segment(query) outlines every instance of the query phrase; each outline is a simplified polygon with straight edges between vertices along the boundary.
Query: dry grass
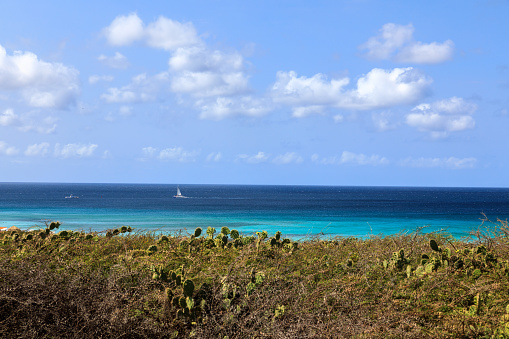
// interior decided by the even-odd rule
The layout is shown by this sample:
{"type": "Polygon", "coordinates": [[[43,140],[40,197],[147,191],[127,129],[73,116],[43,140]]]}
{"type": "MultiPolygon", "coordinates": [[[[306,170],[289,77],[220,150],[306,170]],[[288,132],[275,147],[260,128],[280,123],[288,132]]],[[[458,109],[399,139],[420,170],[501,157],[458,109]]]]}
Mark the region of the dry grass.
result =
{"type": "Polygon", "coordinates": [[[42,239],[38,231],[16,233],[0,232],[0,337],[10,338],[119,337],[276,338],[370,338],[374,337],[403,338],[442,338],[507,337],[509,292],[509,229],[506,221],[491,222],[487,221],[467,239],[455,239],[444,233],[425,234],[420,231],[387,237],[314,239],[294,244],[277,240],[243,237],[236,242],[229,237],[225,247],[222,239],[206,241],[207,236],[173,235],[162,241],[152,233],[94,234],[54,234],[42,239]],[[165,292],[175,296],[186,297],[195,304],[186,315],[176,316],[186,308],[174,305],[165,292]],[[195,289],[190,294],[171,277],[171,272],[193,282],[195,289]],[[431,249],[430,240],[436,241],[440,251],[431,249]]]}

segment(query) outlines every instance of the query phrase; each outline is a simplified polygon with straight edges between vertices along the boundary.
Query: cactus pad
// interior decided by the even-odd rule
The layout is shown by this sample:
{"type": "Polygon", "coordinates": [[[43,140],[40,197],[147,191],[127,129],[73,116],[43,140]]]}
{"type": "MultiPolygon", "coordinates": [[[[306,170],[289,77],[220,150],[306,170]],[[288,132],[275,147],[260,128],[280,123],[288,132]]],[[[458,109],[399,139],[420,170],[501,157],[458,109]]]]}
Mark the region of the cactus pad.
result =
{"type": "Polygon", "coordinates": [[[232,229],[230,233],[231,238],[234,239],[238,239],[240,236],[239,232],[237,230],[233,229],[232,229]]]}
{"type": "Polygon", "coordinates": [[[184,281],[183,285],[183,289],[184,295],[188,297],[192,297],[195,287],[193,281],[189,279],[188,279],[184,281]]]}
{"type": "Polygon", "coordinates": [[[197,237],[199,237],[200,236],[202,232],[202,228],[198,227],[197,227],[194,232],[194,236],[197,237]]]}
{"type": "Polygon", "coordinates": [[[430,241],[430,247],[431,247],[433,251],[439,252],[440,250],[440,249],[436,241],[432,239],[430,241]]]}

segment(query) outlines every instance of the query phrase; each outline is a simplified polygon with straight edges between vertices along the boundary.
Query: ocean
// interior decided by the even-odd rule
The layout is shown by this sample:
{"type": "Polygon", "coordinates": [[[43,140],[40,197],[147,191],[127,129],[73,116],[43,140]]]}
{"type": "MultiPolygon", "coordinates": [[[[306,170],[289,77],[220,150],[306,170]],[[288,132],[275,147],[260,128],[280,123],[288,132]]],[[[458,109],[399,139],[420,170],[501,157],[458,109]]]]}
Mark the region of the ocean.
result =
{"type": "Polygon", "coordinates": [[[343,236],[366,237],[372,235],[389,235],[404,232],[412,232],[423,226],[426,233],[443,230],[457,237],[461,237],[478,228],[484,215],[494,221],[498,218],[504,220],[509,219],[509,188],[452,188],[297,186],[213,185],[179,185],[185,199],[174,199],[178,185],[160,184],[76,184],[44,183],[0,183],[0,227],[16,226],[22,229],[41,228],[49,221],[61,221],[63,230],[103,231],[125,225],[131,226],[137,231],[152,231],[166,233],[193,232],[196,227],[204,228],[211,226],[217,229],[226,226],[247,235],[264,230],[272,234],[279,230],[286,236],[296,239],[304,239],[318,235],[325,237],[343,236]],[[72,194],[78,198],[64,198],[72,194]]]}

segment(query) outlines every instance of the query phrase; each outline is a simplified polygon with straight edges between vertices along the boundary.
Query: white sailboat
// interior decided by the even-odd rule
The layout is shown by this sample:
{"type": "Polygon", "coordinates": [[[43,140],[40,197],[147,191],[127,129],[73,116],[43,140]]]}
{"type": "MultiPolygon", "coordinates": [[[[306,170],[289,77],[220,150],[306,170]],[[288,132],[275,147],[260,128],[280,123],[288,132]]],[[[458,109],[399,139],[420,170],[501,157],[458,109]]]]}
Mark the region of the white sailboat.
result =
{"type": "Polygon", "coordinates": [[[175,198],[186,198],[186,197],[182,195],[180,190],[178,185],[177,187],[177,194],[172,197],[175,198]]]}

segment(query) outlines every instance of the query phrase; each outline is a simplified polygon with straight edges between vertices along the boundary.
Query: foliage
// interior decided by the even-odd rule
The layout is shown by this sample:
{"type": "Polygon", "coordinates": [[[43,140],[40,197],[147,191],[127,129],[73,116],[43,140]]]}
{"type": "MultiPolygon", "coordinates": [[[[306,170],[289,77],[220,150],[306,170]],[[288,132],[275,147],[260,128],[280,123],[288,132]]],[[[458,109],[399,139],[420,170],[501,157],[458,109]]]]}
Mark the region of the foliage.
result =
{"type": "Polygon", "coordinates": [[[189,235],[160,235],[144,232],[135,232],[127,226],[101,233],[85,233],[59,229],[61,223],[53,222],[39,230],[0,233],[0,337],[120,337],[128,333],[136,337],[175,337],[222,338],[268,337],[281,338],[310,337],[401,337],[424,338],[475,337],[509,337],[509,231],[506,221],[490,222],[486,221],[467,239],[455,239],[445,233],[415,233],[362,239],[337,237],[332,239],[313,238],[299,242],[284,238],[280,232],[271,237],[264,230],[249,236],[223,226],[220,233],[210,227],[204,232],[199,228],[189,235]]]}

